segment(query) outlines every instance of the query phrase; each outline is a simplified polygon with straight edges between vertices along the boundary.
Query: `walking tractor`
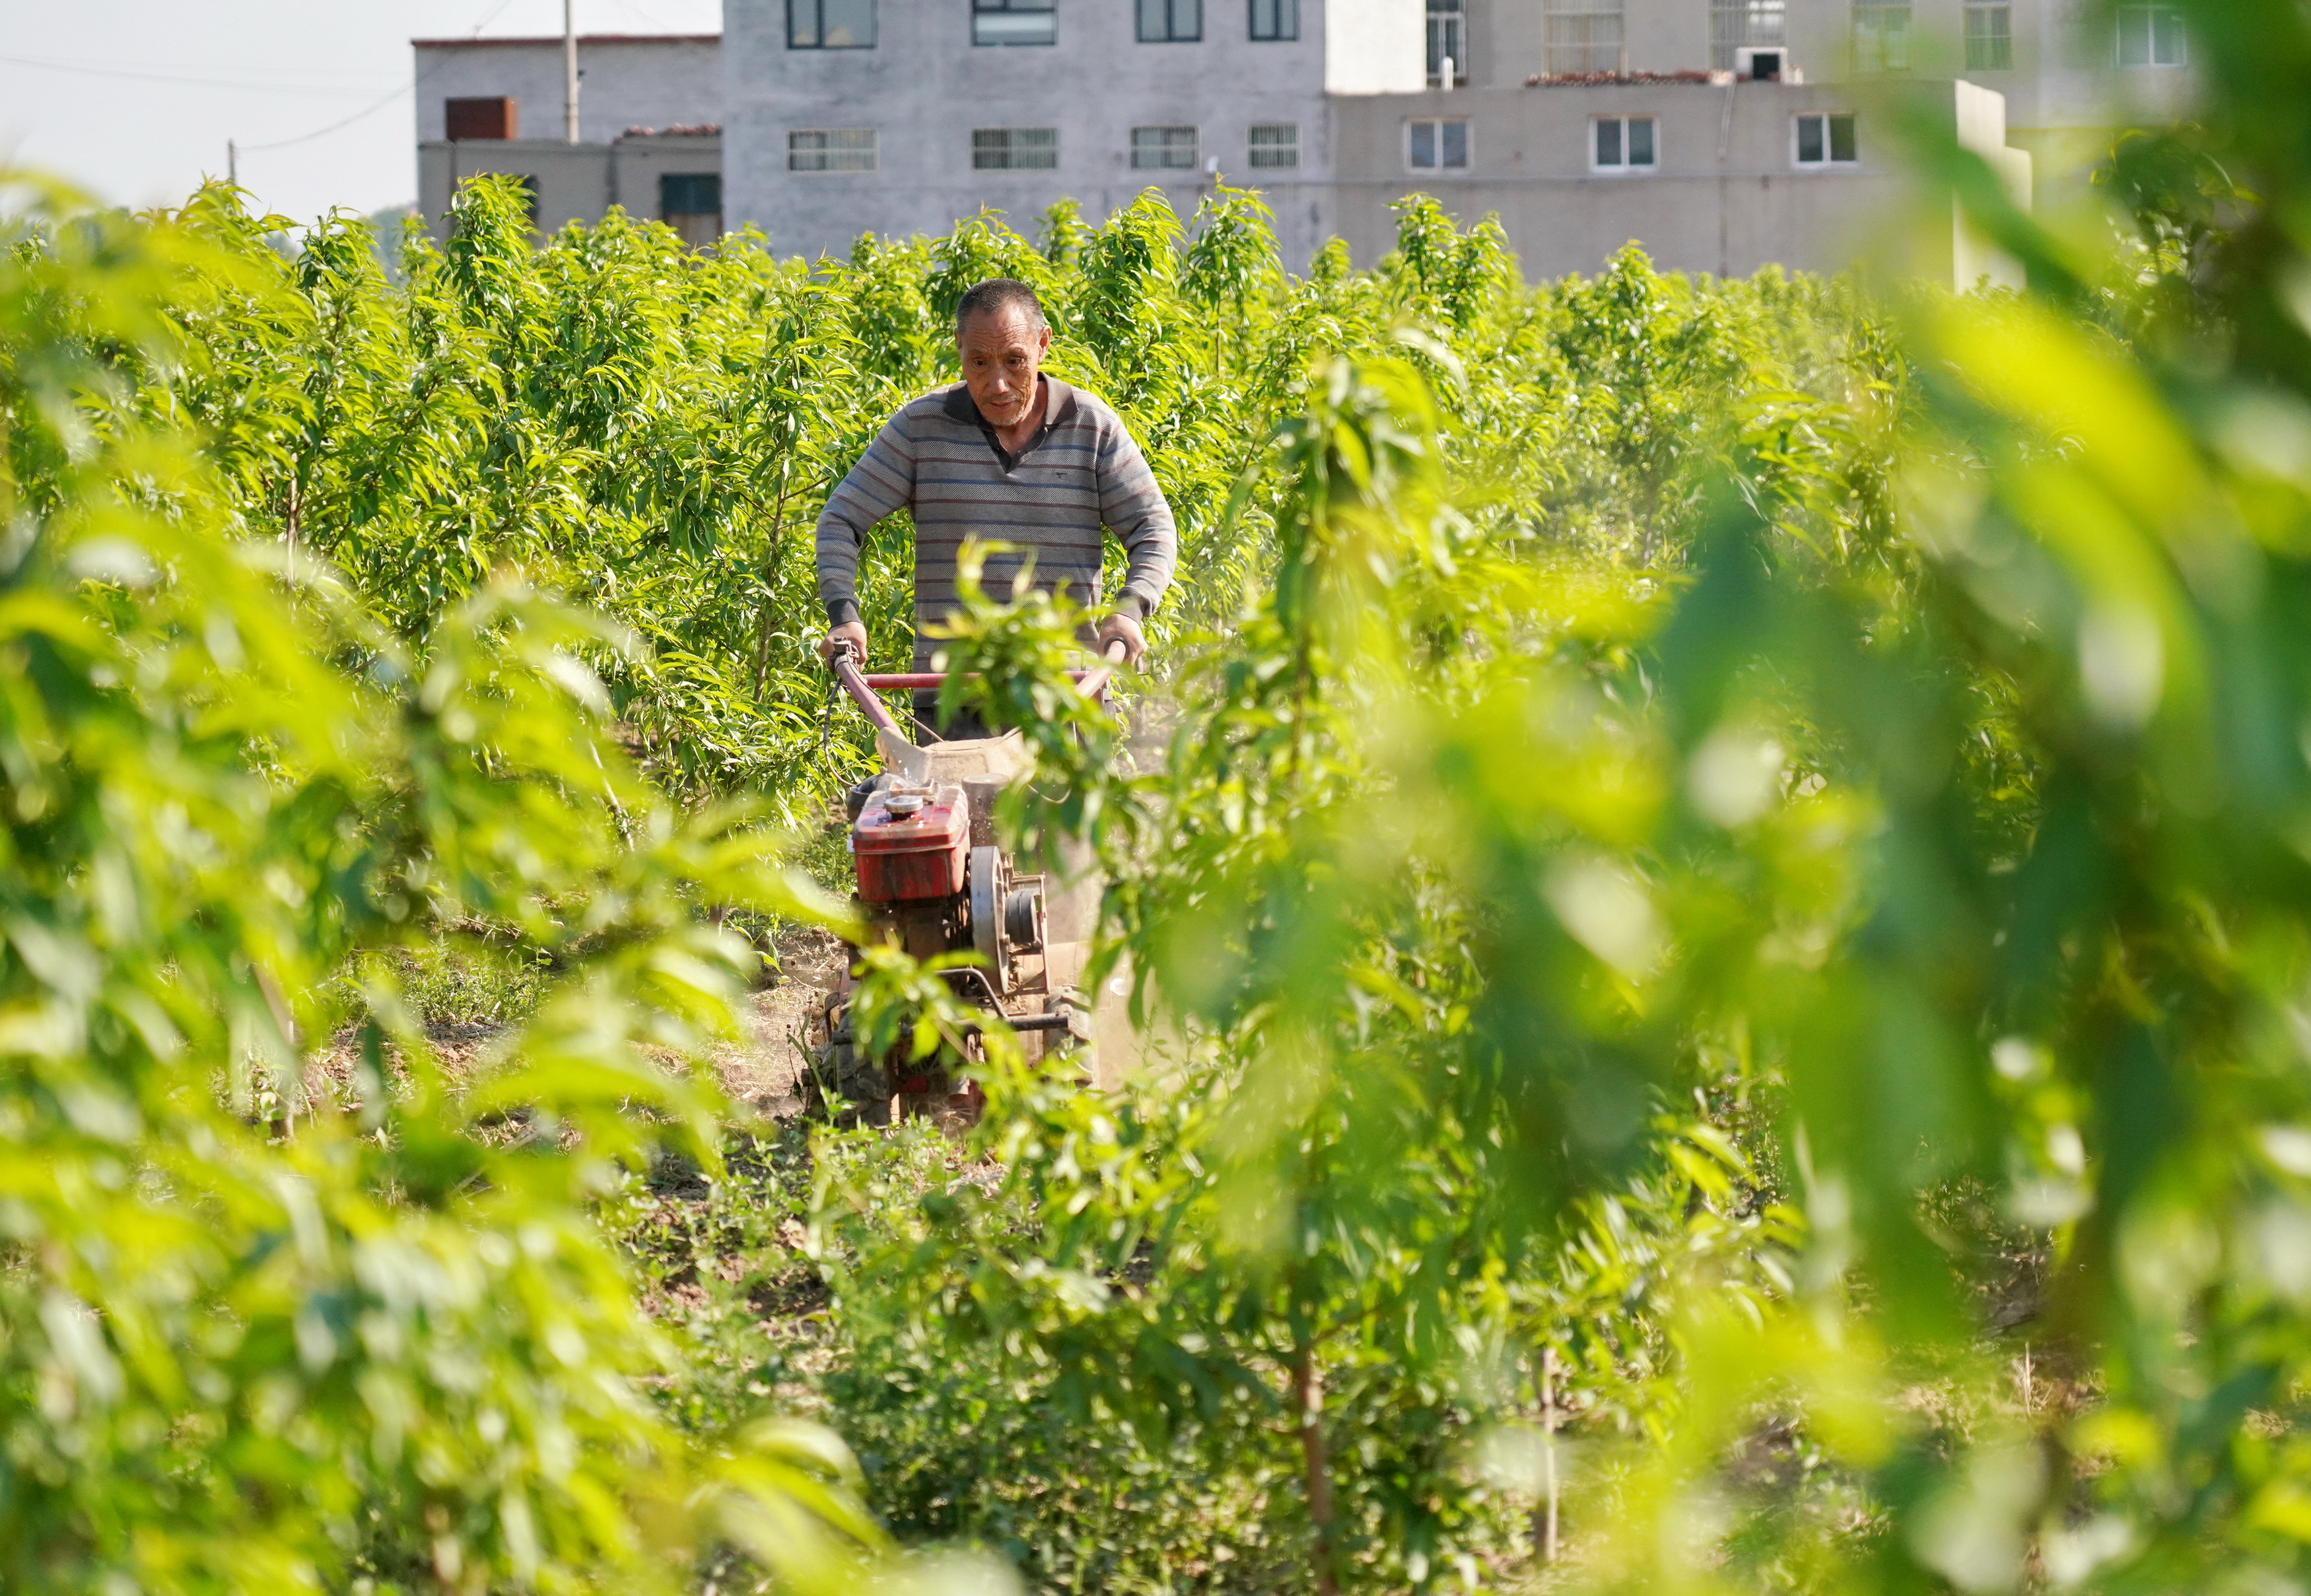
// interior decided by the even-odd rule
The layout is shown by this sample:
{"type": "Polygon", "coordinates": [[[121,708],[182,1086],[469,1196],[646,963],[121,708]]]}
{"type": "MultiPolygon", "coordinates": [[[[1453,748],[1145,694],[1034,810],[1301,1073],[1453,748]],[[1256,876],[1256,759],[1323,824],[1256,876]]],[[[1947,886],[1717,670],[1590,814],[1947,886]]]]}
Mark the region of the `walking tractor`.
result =
{"type": "MultiPolygon", "coordinates": [[[[851,789],[846,798],[857,903],[867,923],[867,941],[894,946],[919,960],[954,953],[976,956],[943,972],[960,998],[1017,1031],[1028,1057],[1092,1042],[1091,1004],[1077,989],[1097,923],[1099,881],[1087,868],[1064,887],[1022,869],[993,830],[996,798],[1030,762],[1019,734],[937,740],[920,747],[906,737],[877,693],[937,689],[946,678],[939,673],[867,673],[846,647],[829,661],[837,681],[875,728],[886,769],[851,789]]],[[[852,976],[847,967],[819,1016],[805,1099],[823,1112],[847,1103],[864,1122],[883,1123],[909,1113],[975,1118],[981,1105],[976,1084],[956,1082],[953,1068],[980,1057],[980,1027],[968,1028],[964,1057],[910,1058],[904,1042],[885,1057],[868,1057],[851,1022],[852,976]]],[[[1094,698],[1103,694],[1111,666],[1071,673],[1094,698]]]]}

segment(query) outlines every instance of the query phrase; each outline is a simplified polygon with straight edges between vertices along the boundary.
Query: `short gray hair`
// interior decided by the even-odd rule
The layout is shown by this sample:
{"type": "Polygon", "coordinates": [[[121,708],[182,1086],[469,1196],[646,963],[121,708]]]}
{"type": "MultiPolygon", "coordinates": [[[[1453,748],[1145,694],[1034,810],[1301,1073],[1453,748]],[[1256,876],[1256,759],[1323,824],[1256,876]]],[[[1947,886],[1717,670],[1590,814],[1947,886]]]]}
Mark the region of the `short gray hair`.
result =
{"type": "Polygon", "coordinates": [[[967,290],[957,303],[955,320],[957,336],[970,317],[981,313],[999,315],[1007,310],[1016,309],[1026,317],[1032,331],[1049,325],[1038,295],[1028,283],[1010,277],[983,280],[967,290]]]}

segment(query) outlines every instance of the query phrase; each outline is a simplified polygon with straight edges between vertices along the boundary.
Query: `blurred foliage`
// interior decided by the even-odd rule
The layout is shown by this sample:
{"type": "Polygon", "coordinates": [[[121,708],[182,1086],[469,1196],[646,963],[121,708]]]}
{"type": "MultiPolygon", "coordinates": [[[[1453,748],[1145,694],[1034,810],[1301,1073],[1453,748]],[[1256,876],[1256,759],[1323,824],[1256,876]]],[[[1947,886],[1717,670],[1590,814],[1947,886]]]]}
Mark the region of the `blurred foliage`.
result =
{"type": "MultiPolygon", "coordinates": [[[[247,215],[226,191],[209,191],[173,221],[237,266],[203,302],[170,307],[187,355],[182,364],[121,368],[145,404],[203,428],[242,530],[330,561],[388,629],[409,643],[505,569],[623,624],[637,647],[589,651],[631,752],[660,788],[689,801],[753,793],[798,821],[872,757],[848,717],[827,749],[811,533],[824,497],[899,404],[952,375],[950,316],[965,287],[999,272],[1033,282],[1054,316],[1053,369],[1114,402],[1144,444],[1180,519],[1182,580],[1158,618],[1159,639],[1233,616],[1274,553],[1228,505],[1316,350],[1381,351],[1408,318],[1436,326],[1441,361],[1467,375],[1444,392],[1448,445],[1464,480],[1502,496],[1493,519],[1550,546],[1648,547],[1690,507],[1661,501],[1710,449],[1717,402],[1749,388],[1801,388],[1836,372],[1834,291],[1773,277],[1722,284],[1658,276],[1634,250],[1594,283],[1523,289],[1496,226],[1459,234],[1432,200],[1405,201],[1402,248],[1373,272],[1286,275],[1257,196],[1222,187],[1184,223],[1154,190],[1096,229],[1069,213],[1046,219],[1040,249],[989,214],[936,240],[861,241],[847,260],[779,262],[746,233],[697,253],[662,226],[624,217],[537,239],[510,179],[464,184],[446,245],[413,228],[377,240],[364,218],[338,213],[306,230],[293,257],[270,247],[287,219],[247,215]]],[[[903,515],[873,541],[861,571],[861,602],[878,659],[911,658],[911,541],[903,515]]]]}
{"type": "MultiPolygon", "coordinates": [[[[772,840],[727,812],[684,818],[638,777],[608,734],[606,694],[580,656],[636,654],[621,631],[548,602],[502,571],[399,636],[302,552],[245,535],[229,339],[186,332],[304,315],[257,251],[217,245],[239,222],[206,196],[182,222],[90,212],[66,194],[11,179],[0,270],[0,1582],[16,1590],[194,1592],[676,1588],[699,1558],[738,1549],[810,1587],[837,1580],[880,1536],[852,1499],[850,1455],[825,1432],[775,1421],[684,1431],[641,1394],[676,1366],[587,1209],[620,1169],[674,1153],[715,1166],[719,1093],[694,1064],[735,1023],[749,950],[697,917],[701,900],[815,913],[777,864],[772,840]],[[435,924],[470,915],[505,929],[512,957],[569,962],[523,1022],[452,1073],[395,987],[397,960],[423,957],[435,924]],[[207,425],[190,426],[175,395],[206,393],[207,425]]],[[[240,397],[265,402],[256,363],[240,397]]]]}
{"type": "MultiPolygon", "coordinates": [[[[1243,1548],[1243,1588],[1396,1588],[1507,1578],[1502,1503],[1567,1475],[1565,1587],[1657,1592],[2291,1590],[2311,1569],[2311,1088],[2306,837],[2311,835],[2311,150],[2293,113],[2311,85],[2311,20],[2277,2],[2186,5],[2205,99],[2194,125],[2123,139],[2096,188],[2106,209],[2032,220],[1962,151],[1920,152],[2028,276],[2021,292],[1905,290],[1880,313],[1812,284],[1655,285],[1635,263],[1529,298],[1481,288],[1474,337],[1451,297],[1487,247],[1408,211],[1400,254],[1374,276],[1322,259],[1295,293],[1384,301],[1420,333],[1273,337],[1288,405],[1214,535],[1250,554],[1243,608],[1175,637],[1164,768],[1138,775],[1047,751],[1068,780],[1016,797],[1035,824],[1095,841],[1142,1013],[1174,1056],[1129,1102],[1096,1103],[996,1065],[980,1165],[948,1175],[833,1149],[819,1231],[861,1350],[849,1425],[903,1453],[887,1490],[920,1528],[997,1534],[1054,1588],[1236,1588],[1203,1547],[1243,1548]],[[1152,1479],[1179,1561],[1069,1541],[1077,1499],[1025,1521],[998,1461],[1062,1456],[1061,1478],[1152,1479]],[[1583,397],[1494,453],[1478,400],[1520,346],[1547,353],[1524,383],[1583,397]],[[1569,480],[1520,479],[1518,462],[1568,439],[1583,449],[1569,480]],[[1775,301],[1810,308],[1759,338],[1741,318],[1775,301]],[[1214,1504],[1262,1499],[1256,1539],[1214,1504]]],[[[990,709],[1068,702],[1035,660],[1066,617],[984,603],[949,645],[990,709]]]]}
{"type": "MultiPolygon", "coordinates": [[[[358,221],[326,221],[292,260],[222,191],[141,223],[38,199],[17,215],[0,299],[5,480],[6,1135],[4,1549],[23,1585],[617,1584],[827,1574],[842,1546],[976,1539],[1049,1590],[2280,1591],[2311,1574],[2311,19],[2279,0],[2196,0],[2197,120],[2122,138],[2080,214],[2027,217],[1973,156],[1926,147],[1920,167],[2028,276],[2019,292],[1664,276],[1632,249],[1592,279],[1524,285],[1497,228],[1405,200],[1395,251],[1361,271],[1335,246],[1287,274],[1257,196],[1220,187],[1186,220],[1150,193],[1098,225],[1056,206],[1032,243],[993,217],[805,268],[739,237],[706,254],[624,217],[535,240],[510,186],[468,184],[446,246],[407,236],[391,283],[358,221]],[[1040,595],[980,595],[942,641],[974,708],[1026,726],[1040,769],[1005,799],[1005,824],[1054,867],[1095,850],[1112,931],[1094,977],[1129,990],[1155,1057],[1129,1091],[1094,1095],[989,1037],[980,1129],[721,1138],[690,1060],[728,1025],[748,951],[701,913],[816,914],[717,798],[752,791],[800,820],[868,756],[815,669],[808,529],[826,490],[895,406],[946,375],[947,315],[968,283],[998,272],[1034,282],[1055,319],[1054,368],[1120,406],[1180,513],[1182,575],[1120,720],[1063,677],[1079,612],[1040,595]],[[416,1009],[516,1020],[455,1072],[436,1061],[416,1009]]],[[[923,1050],[956,1047],[967,1015],[918,966],[868,959],[859,1024],[923,1050]]],[[[877,658],[909,655],[904,525],[869,550],[863,594],[877,658]]]]}

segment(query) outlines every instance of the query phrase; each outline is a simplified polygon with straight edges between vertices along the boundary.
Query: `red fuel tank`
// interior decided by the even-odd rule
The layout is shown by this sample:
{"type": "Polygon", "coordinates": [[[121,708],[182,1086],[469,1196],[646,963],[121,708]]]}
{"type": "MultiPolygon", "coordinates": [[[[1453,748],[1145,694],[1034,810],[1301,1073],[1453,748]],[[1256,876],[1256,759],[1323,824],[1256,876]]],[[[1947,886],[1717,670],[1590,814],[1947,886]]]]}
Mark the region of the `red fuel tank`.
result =
{"type": "Polygon", "coordinates": [[[859,898],[864,902],[879,903],[943,898],[960,892],[964,887],[970,826],[967,799],[961,785],[949,783],[928,790],[878,789],[868,800],[851,833],[859,898]]]}

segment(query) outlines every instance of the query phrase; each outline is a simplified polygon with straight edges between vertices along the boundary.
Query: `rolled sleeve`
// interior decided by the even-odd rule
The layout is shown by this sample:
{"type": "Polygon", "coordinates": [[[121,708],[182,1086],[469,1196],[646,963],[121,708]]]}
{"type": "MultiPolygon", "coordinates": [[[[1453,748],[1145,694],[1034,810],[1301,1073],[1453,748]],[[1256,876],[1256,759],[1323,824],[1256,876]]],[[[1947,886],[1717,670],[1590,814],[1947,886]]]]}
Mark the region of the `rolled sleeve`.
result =
{"type": "Polygon", "coordinates": [[[1096,478],[1103,522],[1119,541],[1126,554],[1126,572],[1113,606],[1143,620],[1153,613],[1170,583],[1177,561],[1177,536],[1174,517],[1143,454],[1120,419],[1115,419],[1110,437],[1103,438],[1096,478]]]}
{"type": "Polygon", "coordinates": [[[815,550],[818,590],[831,625],[842,625],[861,618],[857,598],[857,571],[861,550],[874,526],[912,501],[915,482],[914,452],[896,417],[884,427],[876,439],[829,497],[815,526],[815,550]]]}

